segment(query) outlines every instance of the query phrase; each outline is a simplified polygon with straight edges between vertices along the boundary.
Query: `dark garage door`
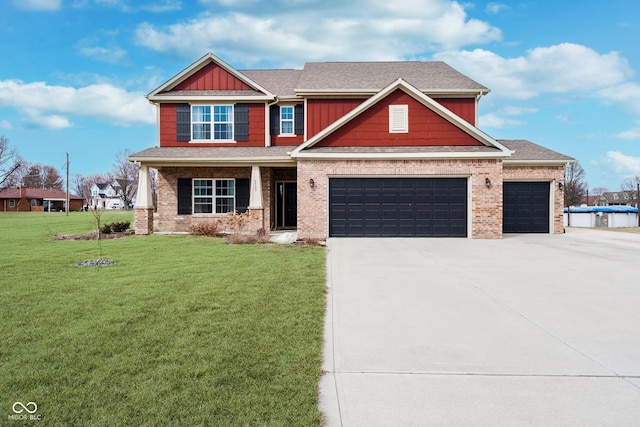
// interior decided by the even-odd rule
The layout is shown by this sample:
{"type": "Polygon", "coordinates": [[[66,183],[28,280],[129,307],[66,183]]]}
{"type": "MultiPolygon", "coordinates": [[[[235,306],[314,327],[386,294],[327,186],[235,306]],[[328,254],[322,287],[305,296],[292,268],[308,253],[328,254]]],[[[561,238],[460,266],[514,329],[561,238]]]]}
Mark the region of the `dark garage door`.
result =
{"type": "Polygon", "coordinates": [[[467,179],[463,178],[331,178],[329,182],[329,237],[467,237],[467,179]]]}
{"type": "Polygon", "coordinates": [[[503,187],[503,233],[549,233],[549,207],[550,185],[548,182],[504,182],[503,187]]]}

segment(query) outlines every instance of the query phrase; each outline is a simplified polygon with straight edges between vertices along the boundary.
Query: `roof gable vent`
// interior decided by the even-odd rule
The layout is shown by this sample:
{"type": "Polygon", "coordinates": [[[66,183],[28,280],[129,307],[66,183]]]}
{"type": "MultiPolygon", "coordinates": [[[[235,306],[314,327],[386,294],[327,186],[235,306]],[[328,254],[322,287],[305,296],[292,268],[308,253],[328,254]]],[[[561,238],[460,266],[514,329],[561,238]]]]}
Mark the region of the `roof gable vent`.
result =
{"type": "Polygon", "coordinates": [[[389,105],[389,133],[408,133],[408,105],[389,105]]]}

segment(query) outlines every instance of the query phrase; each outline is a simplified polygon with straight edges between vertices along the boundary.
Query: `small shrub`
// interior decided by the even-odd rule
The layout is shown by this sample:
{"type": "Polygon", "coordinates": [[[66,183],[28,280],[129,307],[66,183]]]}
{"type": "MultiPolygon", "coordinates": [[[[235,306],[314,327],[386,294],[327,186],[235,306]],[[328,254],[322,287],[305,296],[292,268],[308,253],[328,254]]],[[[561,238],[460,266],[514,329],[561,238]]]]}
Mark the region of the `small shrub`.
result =
{"type": "Polygon", "coordinates": [[[130,221],[124,221],[120,222],[109,223],[105,224],[100,227],[100,232],[104,234],[108,234],[115,233],[124,232],[129,229],[130,225],[130,221]]]}
{"type": "Polygon", "coordinates": [[[191,224],[189,228],[189,233],[195,235],[199,235],[211,237],[216,237],[220,236],[219,226],[217,222],[198,222],[200,223],[191,224]]]}

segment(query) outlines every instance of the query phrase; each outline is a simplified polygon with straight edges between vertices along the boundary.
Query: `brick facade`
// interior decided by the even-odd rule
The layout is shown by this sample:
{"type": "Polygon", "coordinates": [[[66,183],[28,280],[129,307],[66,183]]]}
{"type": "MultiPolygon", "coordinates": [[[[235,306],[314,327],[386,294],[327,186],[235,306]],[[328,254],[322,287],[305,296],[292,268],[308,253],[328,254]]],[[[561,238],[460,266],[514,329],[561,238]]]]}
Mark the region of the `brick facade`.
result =
{"type": "MultiPolygon", "coordinates": [[[[158,218],[157,231],[189,231],[190,225],[199,222],[209,222],[214,221],[220,223],[229,215],[212,214],[178,215],[177,184],[178,178],[251,178],[251,166],[245,167],[219,167],[215,168],[199,167],[165,167],[158,170],[158,218]]],[[[295,168],[280,168],[260,167],[262,185],[263,209],[250,209],[251,215],[250,223],[245,228],[246,232],[254,232],[261,228],[272,229],[275,223],[275,216],[273,199],[276,180],[295,180],[295,168]]]]}
{"type": "Polygon", "coordinates": [[[502,234],[502,163],[498,160],[376,160],[298,161],[298,236],[304,238],[326,238],[328,234],[328,181],[331,176],[367,176],[448,177],[469,177],[470,199],[470,220],[469,235],[474,238],[500,238],[502,234]],[[487,188],[485,178],[490,178],[491,186],[487,188]],[[315,181],[312,189],[308,183],[311,178],[315,181]]]}
{"type": "Polygon", "coordinates": [[[552,210],[552,229],[554,234],[560,234],[564,232],[563,218],[564,198],[564,192],[558,188],[557,184],[564,181],[564,166],[522,166],[505,166],[503,169],[503,177],[504,181],[545,181],[551,183],[551,200],[550,207],[552,210]]]}

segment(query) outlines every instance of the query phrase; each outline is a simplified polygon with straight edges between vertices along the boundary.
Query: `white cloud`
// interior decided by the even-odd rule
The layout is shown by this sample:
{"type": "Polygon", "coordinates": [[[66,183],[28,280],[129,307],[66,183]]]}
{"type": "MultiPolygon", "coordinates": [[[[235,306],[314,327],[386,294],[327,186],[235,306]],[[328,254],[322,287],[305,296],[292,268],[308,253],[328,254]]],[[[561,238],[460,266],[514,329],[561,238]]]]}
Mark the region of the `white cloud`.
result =
{"type": "Polygon", "coordinates": [[[480,20],[467,18],[464,8],[458,2],[446,0],[410,0],[401,3],[362,0],[351,2],[323,2],[320,7],[315,1],[287,3],[287,7],[241,6],[232,1],[220,2],[231,9],[227,12],[205,13],[192,20],[168,26],[158,26],[148,23],[140,24],[136,30],[136,43],[153,50],[190,58],[199,57],[208,50],[239,64],[251,65],[267,58],[274,62],[300,65],[298,58],[309,60],[387,60],[418,56],[437,49],[454,49],[469,44],[484,43],[501,39],[500,30],[480,20]]]}
{"type": "Polygon", "coordinates": [[[521,126],[525,124],[525,122],[508,118],[499,114],[493,113],[478,116],[478,127],[483,128],[495,128],[502,129],[500,128],[510,127],[521,126]]]}
{"type": "Polygon", "coordinates": [[[486,10],[485,8],[486,13],[491,14],[497,14],[505,10],[509,10],[509,6],[505,4],[491,2],[486,5],[486,10]]]}
{"type": "Polygon", "coordinates": [[[117,125],[124,126],[140,124],[155,124],[155,116],[153,107],[147,102],[142,93],[129,92],[119,87],[104,83],[95,84],[78,88],[63,86],[50,86],[43,82],[26,83],[18,80],[5,80],[0,82],[0,106],[14,108],[23,114],[23,119],[29,123],[38,123],[42,126],[54,129],[58,129],[71,126],[69,116],[78,116],[90,117],[117,125]]]}
{"type": "Polygon", "coordinates": [[[616,173],[630,175],[640,175],[640,157],[635,157],[626,155],[618,151],[607,151],[605,161],[616,173]]]}
{"type": "Polygon", "coordinates": [[[121,63],[122,61],[126,60],[127,55],[126,51],[116,46],[109,47],[95,46],[91,46],[87,45],[79,48],[80,53],[85,56],[92,58],[99,61],[115,64],[121,63]]]}
{"type": "Polygon", "coordinates": [[[13,125],[10,121],[6,120],[0,120],[0,129],[8,130],[12,130],[13,129],[13,125]]]}
{"type": "Polygon", "coordinates": [[[480,128],[500,128],[520,126],[527,124],[523,121],[514,119],[509,117],[534,113],[538,111],[536,108],[510,106],[506,106],[494,112],[479,116],[478,120],[480,128]]]}
{"type": "Polygon", "coordinates": [[[590,48],[568,42],[548,47],[539,47],[528,51],[527,55],[514,58],[504,58],[492,52],[480,49],[469,51],[452,51],[435,54],[435,58],[446,62],[466,74],[472,76],[491,88],[496,97],[516,99],[529,99],[544,93],[558,93],[581,92],[586,93],[621,84],[631,75],[632,71],[627,61],[616,52],[601,54],[590,48]]]}
{"type": "Polygon", "coordinates": [[[62,0],[12,0],[15,7],[25,10],[34,11],[56,11],[62,9],[62,0]]]}
{"type": "Polygon", "coordinates": [[[617,135],[619,139],[628,140],[640,140],[640,129],[632,129],[625,131],[621,132],[617,135]]]}
{"type": "Polygon", "coordinates": [[[596,94],[601,98],[608,102],[613,102],[622,104],[626,106],[637,115],[640,115],[640,84],[633,82],[630,82],[603,89],[596,94]]]}

